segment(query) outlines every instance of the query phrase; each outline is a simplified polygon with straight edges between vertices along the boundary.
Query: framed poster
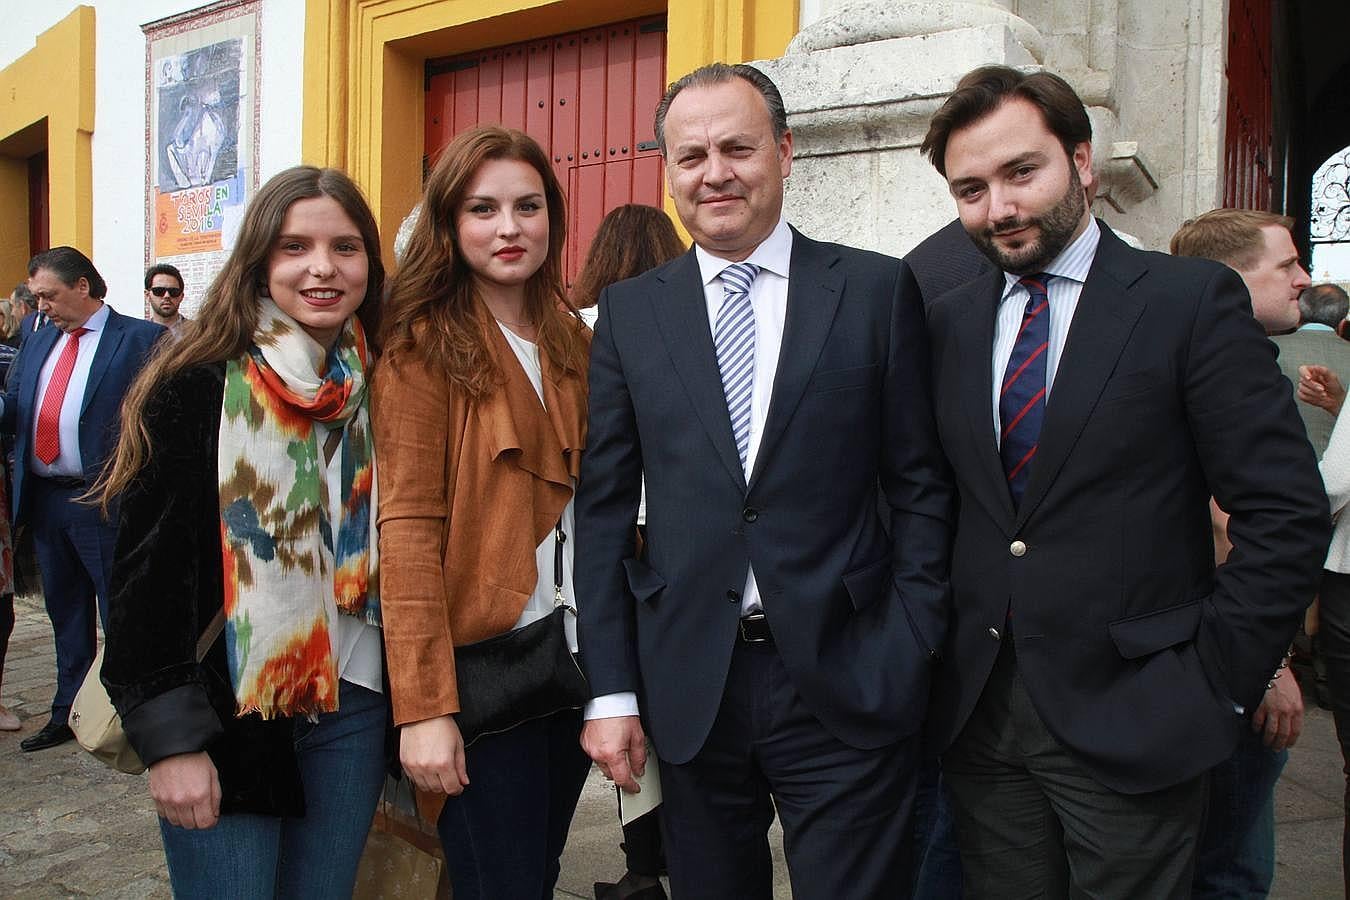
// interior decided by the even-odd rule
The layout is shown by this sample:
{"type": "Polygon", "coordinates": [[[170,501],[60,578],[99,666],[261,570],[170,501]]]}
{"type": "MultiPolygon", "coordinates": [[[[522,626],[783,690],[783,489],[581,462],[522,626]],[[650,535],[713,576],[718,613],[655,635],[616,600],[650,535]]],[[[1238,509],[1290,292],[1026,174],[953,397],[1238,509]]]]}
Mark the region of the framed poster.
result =
{"type": "Polygon", "coordinates": [[[259,29],[259,0],[227,0],[141,26],[147,38],[146,115],[147,170],[146,175],[146,264],[173,263],[182,273],[186,284],[182,312],[192,318],[201,303],[208,285],[222,267],[232,246],[246,203],[257,188],[261,35],[259,29]]]}

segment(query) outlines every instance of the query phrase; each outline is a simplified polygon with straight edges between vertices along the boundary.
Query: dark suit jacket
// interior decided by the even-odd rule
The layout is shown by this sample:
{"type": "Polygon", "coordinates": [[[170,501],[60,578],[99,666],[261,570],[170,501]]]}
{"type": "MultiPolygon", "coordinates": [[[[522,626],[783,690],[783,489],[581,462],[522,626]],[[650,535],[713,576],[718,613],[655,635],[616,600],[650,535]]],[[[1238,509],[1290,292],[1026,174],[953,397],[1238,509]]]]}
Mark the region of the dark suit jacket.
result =
{"type": "Polygon", "coordinates": [[[589,431],[577,496],[576,576],[582,657],[595,694],[638,691],[649,732],[663,760],[686,763],[702,747],[720,703],[741,614],[740,595],[752,564],[779,652],[801,698],[832,734],[858,748],[885,746],[915,732],[922,717],[932,663],[947,627],[950,484],[930,409],[923,315],[917,287],[904,263],[880,255],[813,241],[795,233],[781,355],[757,463],[747,486],[734,443],[694,252],[604,292],[591,355],[589,431]],[[648,493],[645,560],[634,560],[633,523],[644,473],[648,493]],[[878,481],[892,509],[889,538],[876,507],[878,481]]]}
{"type": "Polygon", "coordinates": [[[16,356],[6,374],[2,389],[7,392],[14,389],[16,385],[16,377],[18,357],[24,348],[28,339],[34,332],[38,314],[36,309],[25,315],[21,321],[17,335],[16,356]]]}
{"type": "Polygon", "coordinates": [[[993,265],[974,243],[958,218],[927,237],[904,257],[920,287],[925,305],[930,305],[943,294],[976,278],[993,271],[993,265]]]}
{"type": "Polygon", "coordinates": [[[997,452],[992,417],[992,343],[996,303],[1006,284],[999,271],[941,297],[930,311],[939,429],[959,486],[961,510],[952,562],[953,616],[946,652],[935,678],[930,735],[939,750],[948,747],[970,716],[992,667],[1009,612],[1024,686],[1049,730],[1103,785],[1127,793],[1151,791],[1189,779],[1229,756],[1245,719],[1235,714],[1234,703],[1254,711],[1313,593],[1329,536],[1329,517],[1316,465],[1270,343],[1252,316],[1248,294],[1236,274],[1220,264],[1129,249],[1105,227],[1064,347],[1023,502],[1014,510],[997,452]],[[1215,571],[1208,500],[1212,494],[1229,513],[1234,553],[1215,571]]]}
{"type": "MultiPolygon", "coordinates": [[[[1350,344],[1331,331],[1313,330],[1300,330],[1289,334],[1272,336],[1279,353],[1278,362],[1282,372],[1296,390],[1299,378],[1298,369],[1301,365],[1316,364],[1326,366],[1337,375],[1343,385],[1350,385],[1350,344]]],[[[1319,459],[1326,449],[1335,420],[1334,416],[1322,408],[1307,403],[1295,402],[1316,455],[1319,459]]]]}
{"type": "MultiPolygon", "coordinates": [[[[155,342],[166,331],[158,325],[121,315],[111,309],[93,361],[83,400],[79,430],[80,452],[86,481],[93,483],[117,442],[121,402],[131,381],[141,368],[155,342]]],[[[55,327],[43,327],[30,335],[15,363],[14,388],[5,394],[0,430],[15,434],[12,510],[14,524],[24,524],[28,512],[25,485],[28,475],[39,376],[43,363],[65,334],[55,327]]]]}
{"type": "Polygon", "coordinates": [[[224,601],[217,462],[225,364],[212,362],[182,371],[161,385],[147,403],[143,418],[153,453],[121,498],[115,559],[109,582],[109,614],[102,679],[122,721],[128,739],[147,765],[178,753],[208,751],[220,779],[222,811],[297,816],[304,814],[304,795],[294,750],[295,720],[281,716],[264,722],[257,714],[237,716],[224,638],[216,640],[199,666],[195,644],[224,601]]]}

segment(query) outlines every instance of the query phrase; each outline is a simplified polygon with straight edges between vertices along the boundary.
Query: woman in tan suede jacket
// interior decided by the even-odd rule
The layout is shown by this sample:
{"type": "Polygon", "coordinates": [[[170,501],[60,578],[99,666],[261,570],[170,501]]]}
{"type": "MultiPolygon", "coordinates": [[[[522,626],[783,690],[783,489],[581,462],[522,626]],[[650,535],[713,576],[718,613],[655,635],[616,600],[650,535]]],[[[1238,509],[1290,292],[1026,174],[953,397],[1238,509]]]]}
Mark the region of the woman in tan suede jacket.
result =
{"type": "MultiPolygon", "coordinates": [[[[435,815],[457,899],[551,896],[566,835],[590,762],[578,744],[582,711],[569,710],[487,736],[465,749],[454,714],[460,710],[454,648],[534,622],[553,610],[555,527],[572,534],[572,495],[584,444],[588,332],[563,295],[560,265],[566,218],[560,188],[539,145],[522,133],[499,128],[479,128],[458,135],[445,149],[427,183],[423,206],[387,303],[386,353],[374,385],[373,420],[379,456],[382,599],[390,686],[403,768],[421,792],[438,798],[422,807],[435,815]]],[[[563,591],[572,603],[570,540],[563,540],[563,591]]],[[[575,653],[575,624],[569,621],[569,639],[575,653]]]]}

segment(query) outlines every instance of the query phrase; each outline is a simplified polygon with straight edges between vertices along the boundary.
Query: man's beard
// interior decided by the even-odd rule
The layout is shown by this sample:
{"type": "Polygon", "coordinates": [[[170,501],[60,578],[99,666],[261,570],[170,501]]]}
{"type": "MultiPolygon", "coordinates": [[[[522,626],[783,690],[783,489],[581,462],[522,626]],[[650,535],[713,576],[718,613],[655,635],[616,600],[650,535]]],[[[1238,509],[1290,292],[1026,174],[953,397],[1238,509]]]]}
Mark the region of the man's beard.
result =
{"type": "Polygon", "coordinates": [[[1081,223],[1086,210],[1086,196],[1075,167],[1069,163],[1070,183],[1065,193],[1055,205],[1039,217],[1019,220],[1006,220],[993,227],[970,233],[972,239],[982,252],[1001,269],[1016,275],[1027,275],[1040,272],[1064,250],[1081,223]],[[1034,225],[1040,233],[1037,239],[1027,242],[1015,250],[1004,250],[995,243],[994,236],[1000,233],[1012,232],[1034,225]]]}

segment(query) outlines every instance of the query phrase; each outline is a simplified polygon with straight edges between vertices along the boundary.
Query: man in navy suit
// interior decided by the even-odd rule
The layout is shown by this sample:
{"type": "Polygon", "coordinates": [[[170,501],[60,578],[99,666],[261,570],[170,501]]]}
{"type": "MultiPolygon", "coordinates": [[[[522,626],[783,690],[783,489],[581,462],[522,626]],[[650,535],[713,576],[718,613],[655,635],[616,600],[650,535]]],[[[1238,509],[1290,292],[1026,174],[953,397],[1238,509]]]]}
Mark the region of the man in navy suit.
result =
{"type": "Polygon", "coordinates": [[[929,314],[938,428],[959,489],[960,515],[952,557],[952,621],[934,683],[928,728],[953,796],[968,896],[1189,897],[1209,768],[1231,755],[1248,714],[1256,709],[1316,587],[1330,526],[1321,479],[1288,388],[1238,275],[1218,263],[1133,250],[1089,214],[1091,127],[1082,103],[1065,81],[1052,74],[991,66],[968,73],[933,119],[922,148],[947,180],[961,221],[997,269],[936,299],[929,314]],[[1229,512],[1233,552],[1216,571],[1209,511],[1211,495],[1229,512]]]}
{"type": "Polygon", "coordinates": [[[650,733],[661,769],[663,831],[672,886],[678,897],[769,898],[773,887],[767,831],[776,810],[782,824],[794,897],[871,898],[909,890],[908,841],[919,728],[948,614],[947,568],[952,494],[930,407],[927,353],[921,296],[907,265],[889,257],[808,239],[782,219],[783,183],[792,166],[792,140],[778,89],[754,67],[713,64],[674,82],[657,109],[656,126],[671,195],[695,245],[688,255],[604,292],[591,355],[589,429],[576,502],[580,653],[596,698],[588,708],[582,743],[608,777],[629,791],[645,766],[644,735],[650,733]],[[635,558],[633,524],[645,475],[647,543],[643,559],[635,558]],[[889,506],[889,531],[878,509],[878,484],[889,506]]]}
{"type": "Polygon", "coordinates": [[[15,526],[28,524],[34,534],[46,606],[56,636],[57,687],[48,724],[20,744],[24,752],[45,749],[73,738],[67,723],[70,705],[95,655],[95,599],[101,619],[106,622],[106,580],[114,548],[114,527],[95,506],[76,502],[97,477],[117,441],[121,399],[164,328],[120,315],[103,303],[108,287],[89,259],[77,249],[62,246],[41,253],[28,262],[29,286],[37,299],[39,311],[54,327],[39,327],[28,338],[17,362],[13,389],[4,394],[0,429],[16,434],[12,508],[15,526]]]}

